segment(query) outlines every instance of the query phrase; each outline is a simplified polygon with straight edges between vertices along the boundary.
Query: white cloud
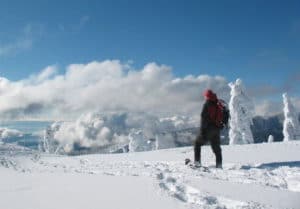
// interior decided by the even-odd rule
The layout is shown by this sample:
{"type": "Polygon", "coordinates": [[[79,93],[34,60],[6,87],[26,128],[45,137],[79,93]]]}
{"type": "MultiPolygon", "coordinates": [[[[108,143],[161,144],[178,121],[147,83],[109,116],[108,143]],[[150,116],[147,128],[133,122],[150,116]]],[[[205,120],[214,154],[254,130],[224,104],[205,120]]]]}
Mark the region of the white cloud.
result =
{"type": "Polygon", "coordinates": [[[37,81],[40,82],[42,82],[50,78],[57,73],[57,70],[55,66],[49,66],[43,70],[37,77],[37,81]]]}
{"type": "Polygon", "coordinates": [[[264,101],[257,102],[255,105],[255,114],[261,116],[267,117],[272,116],[278,114],[282,112],[282,104],[278,102],[272,102],[268,100],[262,100],[264,101]]]}
{"type": "Polygon", "coordinates": [[[18,53],[20,51],[26,50],[31,48],[32,46],[33,41],[30,39],[27,38],[23,39],[17,40],[14,42],[9,43],[2,45],[0,45],[0,56],[2,56],[12,54],[18,53]]]}
{"type": "Polygon", "coordinates": [[[298,112],[300,112],[300,98],[294,97],[290,97],[291,101],[295,107],[298,112]]]}
{"type": "MultiPolygon", "coordinates": [[[[90,21],[90,17],[86,15],[81,17],[80,16],[79,22],[78,22],[72,26],[72,32],[79,32],[84,29],[84,28],[88,23],[90,21]]],[[[60,24],[59,29],[60,27],[61,31],[65,31],[66,27],[64,25],[60,24]]]]}
{"type": "MultiPolygon", "coordinates": [[[[199,116],[201,110],[203,99],[202,93],[204,89],[210,88],[217,92],[218,96],[223,99],[229,102],[229,91],[228,82],[224,77],[204,75],[194,76],[190,75],[183,77],[175,77],[172,71],[171,67],[154,63],[148,63],[143,68],[138,70],[134,69],[126,63],[122,63],[117,60],[108,60],[100,62],[96,61],[85,64],[72,64],[67,67],[64,74],[58,74],[57,66],[50,66],[46,68],[39,73],[18,81],[10,81],[5,78],[0,78],[0,117],[5,118],[18,118],[73,119],[84,113],[92,111],[109,112],[144,112],[164,116],[168,116],[178,114],[199,116]]],[[[259,99],[254,98],[256,114],[267,116],[282,112],[282,104],[280,97],[277,102],[259,99]]],[[[300,110],[300,100],[295,98],[293,100],[297,109],[300,110]]]]}
{"type": "MultiPolygon", "coordinates": [[[[256,102],[255,107],[255,114],[258,115],[266,117],[275,115],[284,113],[283,112],[283,103],[282,98],[279,98],[279,101],[261,100],[263,101],[256,102]]],[[[291,97],[291,100],[297,111],[300,112],[300,99],[296,97],[291,97]]]]}
{"type": "Polygon", "coordinates": [[[70,24],[66,23],[67,22],[62,22],[57,24],[57,28],[60,32],[67,33],[78,33],[82,31],[91,19],[90,16],[86,15],[84,16],[82,16],[74,22],[70,24]]]}
{"type": "Polygon", "coordinates": [[[34,37],[40,36],[43,30],[41,25],[35,24],[27,24],[17,36],[16,34],[16,37],[14,41],[8,43],[2,44],[0,44],[0,57],[3,56],[14,54],[16,54],[22,51],[27,50],[32,48],[34,40],[34,37]]]}
{"type": "Polygon", "coordinates": [[[226,79],[218,76],[214,77],[206,75],[177,78],[172,74],[172,69],[167,66],[154,63],[150,63],[146,65],[140,70],[133,69],[126,64],[121,63],[117,60],[108,60],[101,62],[92,62],[85,64],[73,64],[68,66],[65,74],[58,74],[55,66],[48,67],[37,75],[33,75],[28,78],[18,81],[10,81],[4,78],[0,78],[0,116],[18,118],[39,117],[59,119],[65,119],[71,117],[76,117],[84,112],[95,111],[107,112],[116,111],[146,112],[156,114],[169,115],[178,114],[199,115],[201,110],[201,103],[203,100],[202,93],[204,89],[211,88],[217,92],[222,98],[229,99],[229,90],[226,79]]]}
{"type": "Polygon", "coordinates": [[[57,67],[53,65],[54,66],[49,66],[47,67],[43,70],[37,74],[35,74],[31,75],[28,79],[21,81],[24,83],[28,83],[30,85],[41,83],[50,79],[54,77],[57,73],[57,67]]]}

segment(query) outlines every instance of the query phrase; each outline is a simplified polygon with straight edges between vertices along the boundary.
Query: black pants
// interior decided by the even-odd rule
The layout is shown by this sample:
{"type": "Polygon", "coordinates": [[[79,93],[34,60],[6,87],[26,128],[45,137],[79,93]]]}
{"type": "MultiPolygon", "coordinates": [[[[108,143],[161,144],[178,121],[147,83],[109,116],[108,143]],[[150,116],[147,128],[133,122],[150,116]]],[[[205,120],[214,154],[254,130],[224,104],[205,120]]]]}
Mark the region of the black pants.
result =
{"type": "Polygon", "coordinates": [[[205,129],[205,133],[200,133],[197,137],[194,144],[194,160],[197,161],[201,162],[201,146],[205,145],[208,142],[210,142],[211,147],[216,157],[216,165],[221,165],[222,163],[222,153],[220,143],[220,129],[215,127],[211,127],[206,130],[205,129]]]}

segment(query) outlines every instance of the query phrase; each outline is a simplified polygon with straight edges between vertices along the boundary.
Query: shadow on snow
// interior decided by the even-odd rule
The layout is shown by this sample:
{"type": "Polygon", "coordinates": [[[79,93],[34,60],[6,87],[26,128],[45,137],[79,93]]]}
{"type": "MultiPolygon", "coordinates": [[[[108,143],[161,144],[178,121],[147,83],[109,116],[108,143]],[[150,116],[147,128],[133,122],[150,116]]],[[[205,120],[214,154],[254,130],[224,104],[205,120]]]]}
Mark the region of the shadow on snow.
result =
{"type": "Polygon", "coordinates": [[[257,166],[245,165],[240,168],[243,169],[247,170],[256,168],[257,169],[276,169],[282,167],[289,167],[293,168],[294,167],[299,167],[300,169],[300,161],[289,161],[285,162],[279,162],[265,163],[257,166]]]}

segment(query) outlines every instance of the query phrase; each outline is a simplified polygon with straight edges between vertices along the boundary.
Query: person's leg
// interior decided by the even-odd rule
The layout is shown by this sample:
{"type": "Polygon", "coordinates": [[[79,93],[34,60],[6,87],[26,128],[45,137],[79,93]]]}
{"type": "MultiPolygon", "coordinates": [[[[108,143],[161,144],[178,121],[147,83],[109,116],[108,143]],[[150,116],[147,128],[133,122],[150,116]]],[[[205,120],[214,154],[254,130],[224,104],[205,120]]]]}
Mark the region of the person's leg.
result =
{"type": "Polygon", "coordinates": [[[195,141],[194,146],[194,162],[198,162],[201,163],[201,146],[205,144],[205,142],[203,138],[203,136],[199,135],[198,135],[195,141]]]}
{"type": "Polygon", "coordinates": [[[216,157],[216,167],[218,168],[222,168],[222,153],[220,144],[213,144],[212,147],[214,153],[216,157]]]}
{"type": "Polygon", "coordinates": [[[214,135],[211,139],[210,142],[211,140],[211,146],[214,153],[216,157],[216,167],[221,168],[222,166],[222,152],[220,142],[220,135],[219,130],[217,130],[214,135]]]}

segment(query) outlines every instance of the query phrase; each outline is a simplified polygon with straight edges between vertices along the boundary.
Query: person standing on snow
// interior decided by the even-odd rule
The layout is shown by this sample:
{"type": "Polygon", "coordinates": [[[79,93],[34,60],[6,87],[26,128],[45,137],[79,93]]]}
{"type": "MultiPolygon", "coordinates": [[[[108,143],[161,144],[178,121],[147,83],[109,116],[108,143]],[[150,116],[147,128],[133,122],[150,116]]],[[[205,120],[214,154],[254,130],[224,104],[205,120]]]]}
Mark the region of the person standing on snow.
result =
{"type": "Polygon", "coordinates": [[[202,146],[208,142],[210,142],[213,151],[216,157],[216,167],[218,168],[222,168],[222,153],[220,143],[220,133],[221,127],[218,126],[215,122],[218,116],[217,117],[218,100],[216,94],[211,90],[206,90],[203,94],[206,100],[203,106],[203,107],[201,115],[201,121],[200,132],[195,141],[194,148],[194,162],[196,167],[201,167],[201,146],[202,146]]]}

